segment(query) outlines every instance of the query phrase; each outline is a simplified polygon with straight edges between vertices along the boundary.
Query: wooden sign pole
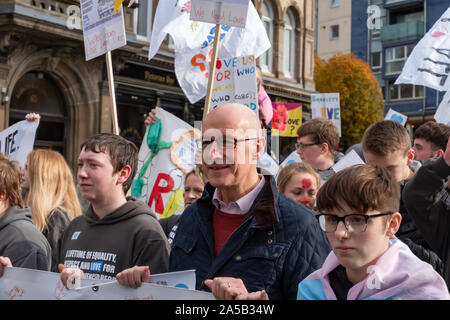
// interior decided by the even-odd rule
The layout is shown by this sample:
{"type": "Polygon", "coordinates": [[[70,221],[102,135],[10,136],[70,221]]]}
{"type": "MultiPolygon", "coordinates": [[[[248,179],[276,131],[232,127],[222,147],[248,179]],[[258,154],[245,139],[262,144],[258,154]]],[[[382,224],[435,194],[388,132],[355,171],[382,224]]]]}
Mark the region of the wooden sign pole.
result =
{"type": "Polygon", "coordinates": [[[203,120],[204,120],[209,111],[211,103],[211,98],[213,90],[215,76],[216,68],[216,63],[218,55],[218,51],[220,44],[220,32],[221,26],[220,24],[216,24],[216,28],[215,33],[213,50],[211,58],[209,71],[208,78],[208,83],[203,114],[203,120]]]}
{"type": "Polygon", "coordinates": [[[116,98],[115,93],[114,80],[112,64],[111,52],[109,50],[106,54],[107,71],[108,77],[109,90],[110,96],[112,100],[112,110],[113,132],[114,134],[119,135],[118,117],[117,114],[116,98]]]}

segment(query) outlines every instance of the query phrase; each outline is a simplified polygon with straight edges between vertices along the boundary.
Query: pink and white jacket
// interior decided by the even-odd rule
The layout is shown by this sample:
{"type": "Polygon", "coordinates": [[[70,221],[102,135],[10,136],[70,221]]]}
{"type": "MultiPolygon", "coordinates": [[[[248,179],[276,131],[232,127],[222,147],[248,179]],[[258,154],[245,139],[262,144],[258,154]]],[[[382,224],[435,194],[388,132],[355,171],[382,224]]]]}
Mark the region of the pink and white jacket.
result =
{"type": "MultiPolygon", "coordinates": [[[[368,276],[362,281],[354,285],[348,292],[347,300],[450,300],[450,296],[444,279],[427,263],[416,257],[404,243],[396,239],[391,239],[388,250],[377,260],[376,264],[368,268],[368,276]]],[[[317,270],[299,283],[297,298],[299,300],[335,300],[337,299],[329,283],[329,273],[339,265],[338,259],[332,250],[324,263],[321,269],[317,270]]]]}

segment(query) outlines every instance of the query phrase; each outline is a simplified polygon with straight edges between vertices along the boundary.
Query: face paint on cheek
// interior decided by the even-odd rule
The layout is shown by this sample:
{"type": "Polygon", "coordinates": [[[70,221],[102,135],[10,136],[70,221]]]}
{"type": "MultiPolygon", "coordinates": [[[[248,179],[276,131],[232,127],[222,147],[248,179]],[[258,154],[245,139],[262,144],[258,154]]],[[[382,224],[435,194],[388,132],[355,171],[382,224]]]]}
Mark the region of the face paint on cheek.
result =
{"type": "Polygon", "coordinates": [[[302,188],[305,189],[309,189],[307,188],[311,187],[312,183],[312,180],[308,178],[306,178],[302,180],[302,188]]]}

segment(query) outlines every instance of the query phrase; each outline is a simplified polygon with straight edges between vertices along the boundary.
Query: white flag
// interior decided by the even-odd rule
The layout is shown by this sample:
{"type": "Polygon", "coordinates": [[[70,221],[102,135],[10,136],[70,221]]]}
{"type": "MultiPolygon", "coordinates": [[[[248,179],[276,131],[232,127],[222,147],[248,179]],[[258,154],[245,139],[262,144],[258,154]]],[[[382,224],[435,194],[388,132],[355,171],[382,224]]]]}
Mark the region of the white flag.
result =
{"type": "Polygon", "coordinates": [[[449,126],[450,126],[450,91],[448,91],[443,98],[443,99],[436,112],[434,117],[436,121],[436,122],[445,124],[449,126]]]}
{"type": "MultiPolygon", "coordinates": [[[[156,12],[150,41],[149,60],[153,58],[166,36],[170,34],[174,42],[175,58],[175,72],[180,85],[190,102],[194,103],[204,97],[206,93],[210,56],[213,46],[216,25],[207,23],[192,21],[189,18],[191,6],[191,1],[185,0],[167,0],[159,2],[156,12]]],[[[252,55],[258,57],[271,47],[265,28],[253,4],[250,2],[247,19],[247,29],[222,25],[220,32],[220,45],[218,58],[226,58],[252,55]]]]}
{"type": "Polygon", "coordinates": [[[450,91],[450,7],[438,20],[431,29],[416,46],[406,62],[402,72],[394,84],[406,83],[426,86],[441,91],[450,91]]]}

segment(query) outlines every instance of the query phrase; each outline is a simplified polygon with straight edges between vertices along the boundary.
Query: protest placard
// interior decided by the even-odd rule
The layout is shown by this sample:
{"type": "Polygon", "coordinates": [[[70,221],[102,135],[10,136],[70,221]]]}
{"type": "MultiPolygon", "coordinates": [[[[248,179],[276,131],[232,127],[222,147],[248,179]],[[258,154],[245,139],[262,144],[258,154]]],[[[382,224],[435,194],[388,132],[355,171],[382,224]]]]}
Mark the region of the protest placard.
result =
{"type": "Polygon", "coordinates": [[[192,0],[191,9],[190,20],[198,21],[217,24],[233,26],[242,28],[246,27],[248,9],[250,0],[192,0]]]}
{"type": "Polygon", "coordinates": [[[0,132],[0,152],[8,155],[10,159],[19,162],[23,169],[25,166],[27,154],[32,151],[34,145],[35,137],[39,122],[35,121],[31,121],[23,120],[15,124],[0,132]]]}
{"type": "MultiPolygon", "coordinates": [[[[176,287],[151,283],[143,283],[141,287],[134,289],[120,285],[117,281],[80,279],[80,288],[69,290],[62,284],[59,273],[48,272],[36,270],[20,268],[5,268],[4,274],[0,279],[0,300],[212,300],[214,299],[211,293],[181,288],[180,286],[176,287]]],[[[170,273],[160,274],[159,282],[164,283],[172,282],[170,273]]],[[[174,276],[180,278],[180,274],[174,276]]],[[[151,278],[157,276],[152,274],[151,278]]],[[[180,280],[183,284],[186,281],[180,280]]]]}
{"type": "Polygon", "coordinates": [[[406,123],[408,118],[409,117],[405,115],[396,111],[391,108],[390,108],[384,119],[385,120],[390,120],[398,123],[402,125],[403,127],[406,123]]]}
{"type": "Polygon", "coordinates": [[[247,56],[245,57],[237,57],[225,59],[220,59],[217,61],[216,72],[214,87],[211,98],[211,110],[224,103],[239,103],[245,105],[258,114],[258,95],[256,77],[256,60],[254,56],[247,56]]]}
{"type": "Polygon", "coordinates": [[[133,182],[131,189],[131,194],[140,200],[148,204],[158,218],[170,217],[173,214],[181,214],[184,208],[183,196],[184,184],[184,175],[195,167],[195,154],[197,150],[197,141],[201,136],[201,132],[170,113],[158,107],[156,111],[157,123],[148,127],[141,146],[138,157],[138,167],[137,174],[133,182]]]}
{"type": "Polygon", "coordinates": [[[302,122],[302,103],[287,103],[273,102],[272,134],[272,136],[297,137],[297,129],[301,126],[302,122]]]}
{"type": "Polygon", "coordinates": [[[113,13],[114,7],[114,0],[102,0],[98,1],[92,0],[81,0],[80,3],[82,18],[83,31],[86,61],[94,58],[113,50],[126,45],[126,37],[123,13],[123,9],[119,9],[117,13],[113,13]]]}
{"type": "Polygon", "coordinates": [[[334,125],[338,128],[340,138],[342,136],[341,129],[341,122],[340,101],[340,97],[339,93],[323,93],[321,94],[311,94],[311,100],[312,118],[324,118],[332,121],[334,125]]]}
{"type": "Polygon", "coordinates": [[[436,121],[436,122],[445,124],[450,126],[450,91],[448,91],[444,96],[442,101],[439,106],[436,112],[434,117],[436,121]]]}

